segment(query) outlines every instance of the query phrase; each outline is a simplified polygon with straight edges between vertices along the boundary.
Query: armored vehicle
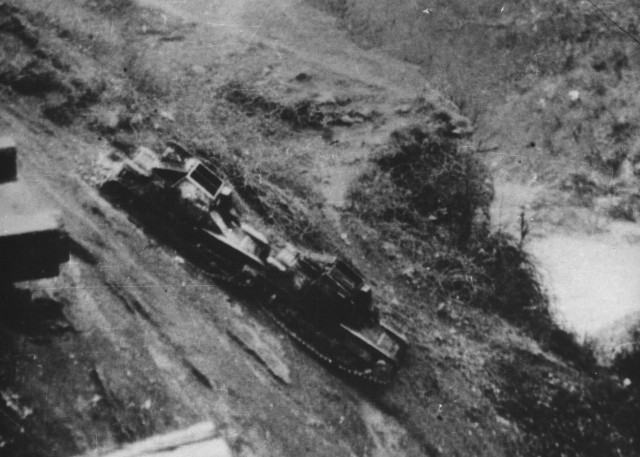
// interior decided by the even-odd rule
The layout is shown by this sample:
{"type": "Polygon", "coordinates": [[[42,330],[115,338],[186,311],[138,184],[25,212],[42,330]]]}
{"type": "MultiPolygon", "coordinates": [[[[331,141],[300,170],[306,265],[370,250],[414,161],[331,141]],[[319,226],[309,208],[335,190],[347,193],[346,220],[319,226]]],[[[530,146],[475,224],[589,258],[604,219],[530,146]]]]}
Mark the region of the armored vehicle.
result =
{"type": "Polygon", "coordinates": [[[234,202],[232,188],[201,161],[191,156],[178,146],[170,145],[161,156],[146,147],[139,147],[133,157],[111,163],[109,172],[100,186],[101,192],[114,204],[124,209],[152,235],[175,247],[195,263],[210,272],[221,274],[220,266],[228,273],[238,274],[245,267],[260,271],[263,267],[263,260],[268,256],[269,246],[265,237],[250,226],[240,221],[239,212],[234,202]]]}
{"type": "Polygon", "coordinates": [[[285,331],[323,361],[343,372],[380,385],[389,382],[397,369],[407,344],[405,336],[381,321],[372,302],[372,292],[359,271],[343,259],[303,251],[288,245],[273,256],[271,244],[263,234],[241,220],[231,187],[203,163],[176,146],[170,146],[161,156],[146,148],[139,148],[132,158],[115,163],[101,190],[111,201],[129,211],[147,230],[181,250],[195,263],[209,272],[238,284],[251,286],[267,311],[285,331]]]}
{"type": "Polygon", "coordinates": [[[298,340],[314,353],[329,364],[351,375],[379,384],[387,384],[397,370],[407,345],[406,337],[379,319],[379,313],[373,305],[371,289],[357,269],[345,260],[337,257],[306,253],[287,245],[268,266],[269,283],[275,286],[269,300],[269,310],[294,338],[298,340]]]}

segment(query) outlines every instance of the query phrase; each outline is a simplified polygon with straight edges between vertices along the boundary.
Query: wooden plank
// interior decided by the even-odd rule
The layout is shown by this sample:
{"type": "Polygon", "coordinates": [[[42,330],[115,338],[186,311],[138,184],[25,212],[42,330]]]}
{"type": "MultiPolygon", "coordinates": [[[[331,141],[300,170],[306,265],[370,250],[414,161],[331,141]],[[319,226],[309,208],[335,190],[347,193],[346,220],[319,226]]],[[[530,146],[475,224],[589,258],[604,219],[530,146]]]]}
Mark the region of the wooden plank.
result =
{"type": "Polygon", "coordinates": [[[128,445],[119,450],[103,452],[93,450],[82,457],[171,457],[233,457],[233,453],[224,439],[220,438],[214,438],[215,428],[213,422],[207,421],[196,424],[185,429],[151,437],[147,439],[128,445]]]}
{"type": "Polygon", "coordinates": [[[144,454],[145,457],[233,457],[233,454],[229,446],[225,440],[221,438],[216,439],[179,447],[170,451],[148,454],[144,454]]]}

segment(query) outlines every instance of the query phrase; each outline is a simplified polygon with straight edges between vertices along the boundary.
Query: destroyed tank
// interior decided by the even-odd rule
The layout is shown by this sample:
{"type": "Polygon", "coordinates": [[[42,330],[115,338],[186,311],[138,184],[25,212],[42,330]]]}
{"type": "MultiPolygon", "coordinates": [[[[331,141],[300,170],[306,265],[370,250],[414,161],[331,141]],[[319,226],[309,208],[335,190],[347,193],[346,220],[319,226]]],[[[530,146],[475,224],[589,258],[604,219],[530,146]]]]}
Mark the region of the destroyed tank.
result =
{"type": "Polygon", "coordinates": [[[292,337],[323,361],[345,373],[378,384],[388,383],[397,369],[407,344],[405,337],[386,323],[381,322],[372,302],[371,290],[360,273],[344,259],[302,251],[289,245],[273,256],[270,242],[263,234],[241,220],[231,187],[200,161],[190,156],[180,148],[171,145],[161,156],[146,148],[139,148],[132,158],[116,163],[100,190],[113,202],[133,214],[146,228],[182,251],[194,262],[217,278],[253,289],[269,314],[292,337]]]}
{"type": "Polygon", "coordinates": [[[69,261],[69,251],[68,238],[63,226],[60,214],[54,211],[42,210],[32,206],[26,197],[29,193],[28,187],[17,179],[17,153],[15,143],[10,137],[0,137],[0,289],[11,290],[15,282],[48,278],[58,276],[61,263],[69,261]]]}
{"type": "Polygon", "coordinates": [[[288,333],[328,364],[348,374],[376,384],[385,384],[390,382],[398,368],[407,346],[406,337],[390,325],[381,321],[372,301],[372,291],[359,271],[347,261],[338,257],[307,253],[287,245],[268,265],[268,281],[273,287],[268,303],[268,309],[288,333]]]}

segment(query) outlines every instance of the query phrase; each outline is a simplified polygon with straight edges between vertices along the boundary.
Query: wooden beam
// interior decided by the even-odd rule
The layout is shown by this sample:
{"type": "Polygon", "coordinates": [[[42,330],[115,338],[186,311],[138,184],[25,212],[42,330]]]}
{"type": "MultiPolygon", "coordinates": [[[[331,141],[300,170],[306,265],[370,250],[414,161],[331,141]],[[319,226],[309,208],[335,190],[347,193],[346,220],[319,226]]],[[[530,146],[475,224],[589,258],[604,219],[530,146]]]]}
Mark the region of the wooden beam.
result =
{"type": "Polygon", "coordinates": [[[147,439],[128,445],[119,450],[102,452],[98,450],[89,452],[80,457],[210,457],[233,457],[233,453],[224,438],[214,438],[215,432],[215,426],[211,421],[199,423],[185,429],[151,437],[147,439]]]}

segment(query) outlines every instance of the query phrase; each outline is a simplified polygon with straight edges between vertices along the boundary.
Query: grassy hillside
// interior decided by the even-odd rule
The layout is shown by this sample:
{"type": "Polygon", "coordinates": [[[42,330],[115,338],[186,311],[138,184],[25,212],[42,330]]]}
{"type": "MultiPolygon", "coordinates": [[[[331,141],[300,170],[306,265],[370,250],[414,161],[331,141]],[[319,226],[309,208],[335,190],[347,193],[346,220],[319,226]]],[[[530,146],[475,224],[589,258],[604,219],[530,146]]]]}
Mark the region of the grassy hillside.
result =
{"type": "MultiPolygon", "coordinates": [[[[555,322],[529,256],[518,241],[503,233],[490,231],[486,217],[491,196],[491,187],[486,178],[486,169],[478,159],[448,134],[440,116],[434,115],[430,123],[395,132],[389,144],[373,156],[371,167],[351,187],[351,214],[361,219],[354,223],[353,235],[374,258],[379,257],[380,246],[397,278],[426,302],[437,303],[436,315],[442,319],[469,319],[469,305],[501,316],[536,339],[545,350],[562,358],[563,363],[557,364],[543,356],[512,348],[506,352],[494,346],[495,353],[482,363],[486,378],[497,380],[485,392],[499,413],[515,423],[524,432],[516,455],[590,456],[636,455],[640,450],[635,438],[640,411],[636,373],[630,368],[638,354],[629,353],[611,369],[598,366],[589,347],[578,345],[573,336],[555,322]],[[362,230],[362,221],[376,230],[362,230]]],[[[408,309],[395,305],[394,311],[419,323],[429,314],[423,307],[408,309]]],[[[482,325],[477,321],[469,326],[478,332],[482,325]]]]}
{"type": "MultiPolygon", "coordinates": [[[[451,87],[471,90],[475,99],[489,91],[502,91],[505,85],[524,86],[544,76],[564,73],[582,64],[584,59],[600,58],[594,63],[600,72],[607,67],[602,65],[608,60],[610,71],[620,72],[628,65],[625,60],[635,61],[638,56],[637,44],[623,34],[587,2],[576,3],[558,0],[513,2],[444,2],[427,0],[394,2],[382,0],[371,3],[358,0],[310,0],[310,3],[339,15],[342,24],[361,45],[386,50],[421,66],[431,79],[450,81],[451,87]]],[[[632,1],[618,0],[602,5],[608,16],[632,34],[637,32],[636,7],[632,1]]]]}
{"type": "MultiPolygon", "coordinates": [[[[640,46],[612,24],[611,19],[631,35],[638,37],[637,5],[628,0],[600,4],[608,18],[587,2],[546,1],[502,2],[375,1],[343,0],[333,1],[308,0],[312,4],[337,16],[339,24],[363,47],[392,54],[419,65],[429,80],[455,103],[461,111],[475,121],[475,142],[494,151],[483,156],[495,177],[544,185],[545,191],[530,210],[536,222],[557,224],[570,230],[594,231],[592,219],[636,221],[640,215],[640,144],[638,140],[640,121],[639,77],[640,46]]],[[[616,427],[622,427],[629,438],[638,432],[631,426],[640,411],[637,387],[630,368],[634,361],[633,344],[629,353],[620,356],[612,372],[603,377],[597,376],[578,387],[571,380],[563,393],[548,391],[544,373],[524,366],[516,369],[502,392],[547,391],[548,398],[525,394],[516,401],[508,400],[510,413],[527,431],[531,455],[614,455],[618,452],[612,442],[616,427]],[[586,410],[596,411],[609,419],[586,426],[586,410]],[[596,432],[592,441],[584,438],[596,432]]],[[[426,187],[404,190],[412,180],[406,176],[394,183],[395,170],[379,157],[352,193],[355,211],[386,234],[383,238],[407,247],[406,255],[415,259],[415,253],[428,252],[433,236],[425,243],[416,242],[414,233],[433,233],[439,217],[427,200],[420,203],[422,208],[432,208],[430,219],[418,218],[414,203],[429,190],[433,178],[421,176],[426,187]]],[[[436,280],[442,270],[419,255],[408,279],[423,278],[445,290],[447,282],[436,280]]],[[[524,305],[514,315],[550,337],[548,318],[520,312],[535,309],[524,305]]],[[[477,263],[461,261],[468,253],[455,253],[457,269],[469,281],[477,272],[477,263]]],[[[517,285],[517,268],[506,267],[514,276],[503,276],[505,285],[521,292],[527,289],[517,285]]],[[[568,349],[571,338],[554,335],[557,347],[568,349]]],[[[464,290],[482,290],[478,277],[464,290]]],[[[508,306],[514,306],[520,297],[506,294],[508,306]]],[[[502,246],[497,257],[505,259],[509,248],[502,246]]],[[[454,178],[446,190],[453,193],[458,187],[454,178]]],[[[422,143],[423,153],[433,155],[428,144],[422,143]]],[[[447,280],[457,276],[445,268],[447,280]]],[[[572,358],[585,351],[580,348],[572,353],[572,358]]],[[[632,448],[638,451],[636,440],[631,438],[632,448]]],[[[494,295],[488,303],[501,303],[494,295]]]]}
{"type": "MultiPolygon", "coordinates": [[[[160,150],[168,140],[178,141],[218,168],[231,180],[251,210],[248,216],[273,238],[293,240],[308,247],[349,255],[373,282],[382,314],[403,324],[412,345],[396,382],[383,392],[362,392],[348,383],[318,375],[316,366],[293,349],[289,353],[293,372],[301,366],[298,383],[283,386],[260,373],[253,356],[218,359],[173,340],[178,353],[192,349],[200,363],[245,367],[246,379],[209,379],[192,364],[183,374],[185,355],[178,362],[158,356],[132,384],[119,366],[111,376],[121,381],[111,393],[105,384],[93,402],[48,400],[65,385],[24,375],[38,365],[14,365],[31,338],[2,327],[7,349],[0,353],[0,390],[18,394],[20,408],[0,404],[0,424],[12,433],[0,437],[1,447],[17,453],[69,455],[94,447],[92,429],[100,429],[100,441],[121,444],[202,414],[201,406],[220,407],[229,435],[240,450],[255,447],[265,455],[294,455],[318,451],[366,454],[370,449],[360,411],[369,400],[403,429],[395,449],[410,455],[540,455],[559,456],[636,454],[637,385],[624,383],[628,371],[613,372],[596,365],[589,353],[552,322],[548,307],[520,240],[492,232],[488,216],[493,191],[488,169],[460,115],[417,100],[410,107],[422,122],[395,131],[374,153],[363,174],[351,186],[348,205],[337,222],[328,220],[315,155],[328,150],[337,158],[349,147],[347,129],[357,129],[356,115],[372,130],[393,114],[358,111],[357,101],[384,99],[383,89],[317,69],[293,74],[286,60],[274,71],[273,62],[295,57],[276,44],[241,37],[220,43],[208,42],[211,29],[123,0],[102,2],[26,0],[0,3],[0,98],[36,134],[81,138],[93,146],[73,159],[74,172],[93,184],[100,151],[128,155],[140,144],[160,150]],[[192,378],[207,394],[174,403],[161,382],[152,383],[153,405],[146,408],[146,381],[174,362],[178,383],[192,378]],[[306,88],[325,78],[336,85],[329,97],[306,88]],[[302,427],[279,421],[291,410],[302,427]],[[244,384],[264,382],[267,387],[253,392],[244,384]],[[24,414],[33,405],[39,405],[36,414],[24,414]]],[[[519,107],[561,74],[550,70],[572,51],[581,63],[567,69],[631,83],[632,53],[621,44],[628,65],[619,54],[604,54],[605,64],[591,65],[581,53],[601,47],[595,37],[614,37],[582,5],[568,16],[551,4],[519,5],[512,11],[485,4],[367,3],[346,1],[325,3],[362,46],[383,48],[421,64],[435,84],[486,131],[519,145],[516,115],[526,117],[544,138],[553,127],[544,112],[534,116],[519,107]],[[555,31],[575,19],[575,34],[564,40],[576,46],[566,51],[555,31]],[[505,129],[487,126],[489,109],[500,110],[505,129]],[[549,49],[548,63],[534,61],[534,50],[549,49]],[[587,39],[578,40],[588,24],[587,39]]],[[[235,303],[236,315],[221,314],[226,299],[218,297],[198,315],[204,280],[182,265],[172,251],[166,254],[189,282],[192,272],[199,284],[192,292],[176,288],[176,299],[188,295],[169,324],[153,321],[148,333],[165,342],[190,317],[221,326],[206,339],[224,341],[234,320],[252,321],[250,307],[235,303]]],[[[78,384],[88,376],[108,379],[110,373],[96,369],[95,355],[75,343],[86,335],[82,331],[60,344],[62,356],[70,347],[82,354],[81,368],[46,366],[62,378],[70,372],[78,384]]],[[[99,355],[136,367],[121,355],[133,346],[149,359],[129,325],[142,305],[137,299],[112,311],[131,335],[117,336],[118,351],[99,355]]],[[[563,106],[564,85],[553,85],[553,109],[576,112],[575,126],[594,110],[584,96],[563,106]]],[[[617,144],[630,137],[635,117],[626,128],[609,125],[613,136],[604,139],[617,144]]],[[[596,198],[604,187],[576,178],[578,193],[596,198]]],[[[52,346],[43,343],[38,356],[47,364],[52,346]]],[[[526,137],[523,152],[546,142],[526,137]]],[[[150,240],[140,251],[164,251],[150,240]]],[[[601,164],[576,160],[599,174],[601,164]]],[[[545,149],[537,166],[543,167],[552,154],[545,149]]],[[[103,211],[93,205],[87,209],[96,217],[103,211]]],[[[104,227],[115,223],[102,213],[104,227]]]]}
{"type": "MultiPolygon", "coordinates": [[[[608,176],[632,176],[640,160],[637,139],[639,100],[635,96],[640,86],[637,70],[640,60],[640,45],[624,34],[588,2],[547,1],[493,2],[383,1],[369,2],[350,0],[324,2],[313,0],[312,4],[328,9],[338,16],[341,24],[361,46],[382,50],[419,65],[432,83],[456,103],[466,115],[478,121],[481,138],[490,137],[518,160],[527,160],[531,165],[524,172],[538,173],[540,179],[554,182],[566,177],[556,169],[570,161],[572,171],[595,170],[608,176]]],[[[607,15],[632,36],[638,36],[637,6],[632,1],[620,0],[600,5],[607,15]]]]}

